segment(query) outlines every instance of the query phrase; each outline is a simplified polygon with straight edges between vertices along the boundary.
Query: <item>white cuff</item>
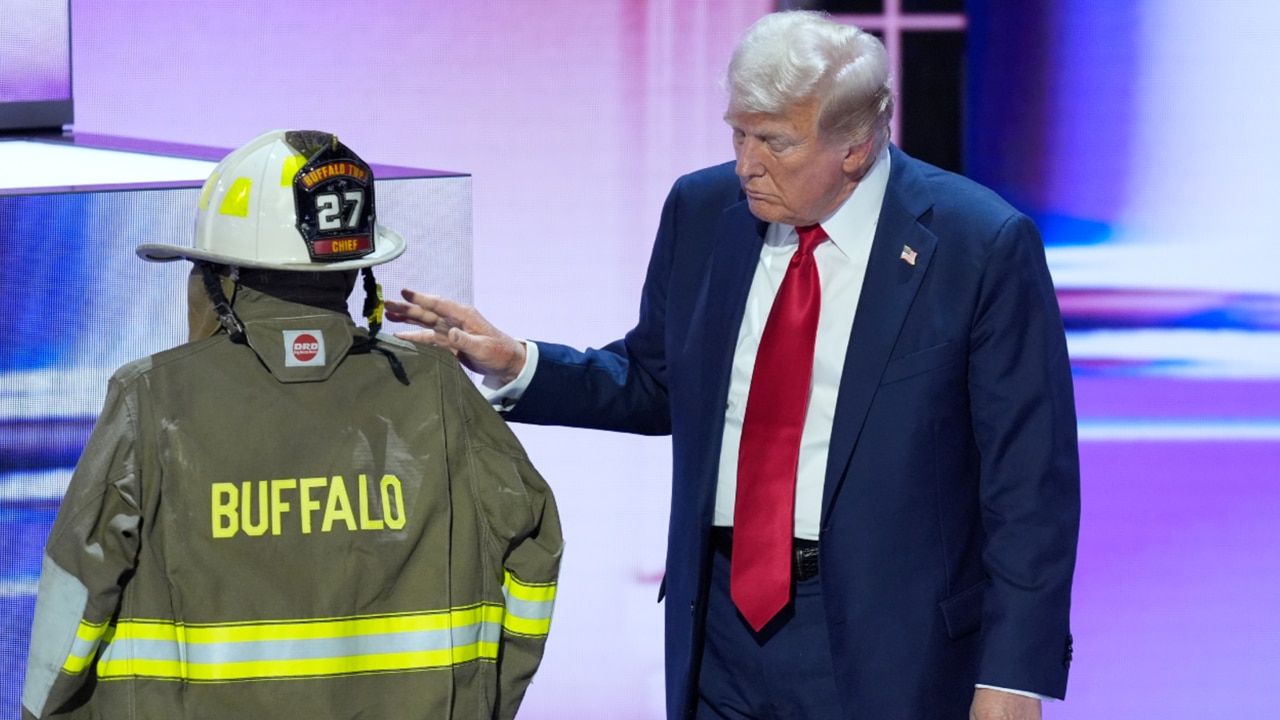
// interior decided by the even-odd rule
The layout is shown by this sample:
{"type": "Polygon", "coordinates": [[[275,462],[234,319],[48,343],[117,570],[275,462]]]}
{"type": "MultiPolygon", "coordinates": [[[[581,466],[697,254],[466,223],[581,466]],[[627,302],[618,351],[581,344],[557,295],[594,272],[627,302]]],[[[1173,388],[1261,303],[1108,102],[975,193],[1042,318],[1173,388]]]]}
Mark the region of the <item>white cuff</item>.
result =
{"type": "Polygon", "coordinates": [[[512,409],[528,387],[534,374],[538,362],[539,354],[537,345],[531,341],[524,341],[526,356],[525,364],[518,376],[513,380],[505,385],[497,386],[490,376],[486,376],[479,387],[481,393],[490,404],[500,412],[512,409]]]}
{"type": "Polygon", "coordinates": [[[1053,702],[1057,699],[1048,696],[1044,696],[1036,693],[1025,691],[1009,689],[982,684],[978,684],[974,687],[989,689],[1021,696],[1033,698],[1046,702],[1053,702]]]}

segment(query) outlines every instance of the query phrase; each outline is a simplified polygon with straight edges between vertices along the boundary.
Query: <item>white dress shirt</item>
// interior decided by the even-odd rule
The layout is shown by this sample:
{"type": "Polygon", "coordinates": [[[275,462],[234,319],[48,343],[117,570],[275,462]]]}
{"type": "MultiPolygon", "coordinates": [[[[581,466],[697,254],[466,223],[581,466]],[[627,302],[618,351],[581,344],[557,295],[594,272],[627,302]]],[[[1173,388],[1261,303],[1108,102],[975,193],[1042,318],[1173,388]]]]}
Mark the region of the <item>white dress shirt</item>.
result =
{"type": "MultiPolygon", "coordinates": [[[[821,301],[810,395],[802,433],[797,476],[794,535],[799,538],[817,540],[830,438],[846,350],[889,175],[890,160],[887,150],[882,153],[848,199],[830,216],[819,223],[831,240],[819,244],[814,252],[821,284],[821,301]]],[[[733,358],[717,484],[714,525],[732,526],[743,420],[759,344],[770,310],[789,263],[798,246],[798,233],[792,225],[770,224],[751,286],[733,358]]]]}

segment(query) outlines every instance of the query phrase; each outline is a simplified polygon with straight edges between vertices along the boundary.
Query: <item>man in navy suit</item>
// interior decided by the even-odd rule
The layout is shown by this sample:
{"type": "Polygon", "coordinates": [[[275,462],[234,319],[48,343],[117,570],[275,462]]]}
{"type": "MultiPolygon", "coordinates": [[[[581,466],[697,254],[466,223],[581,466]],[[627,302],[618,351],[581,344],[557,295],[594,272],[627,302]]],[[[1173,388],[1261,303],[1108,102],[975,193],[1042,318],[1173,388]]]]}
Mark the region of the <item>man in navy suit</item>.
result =
{"type": "Polygon", "coordinates": [[[674,468],[665,589],[668,718],[692,718],[1013,719],[1040,718],[1041,699],[1064,697],[1071,651],[1068,615],[1079,519],[1079,479],[1072,383],[1062,323],[1038,232],[1032,222],[984,187],[915,160],[887,142],[892,103],[885,52],[876,38],[814,12],[769,14],[752,27],[734,53],[726,79],[736,161],[680,177],[666,201],[644,288],[638,325],[615,343],[582,352],[561,345],[518,341],[494,328],[471,307],[407,291],[387,316],[427,328],[404,336],[450,347],[478,373],[509,420],[672,435],[674,468]],[[739,474],[759,442],[743,442],[750,402],[793,372],[808,372],[807,361],[763,366],[765,324],[804,233],[823,230],[810,253],[821,283],[813,361],[794,466],[794,508],[783,609],[749,620],[740,609],[735,563],[744,553],[739,474]]]}

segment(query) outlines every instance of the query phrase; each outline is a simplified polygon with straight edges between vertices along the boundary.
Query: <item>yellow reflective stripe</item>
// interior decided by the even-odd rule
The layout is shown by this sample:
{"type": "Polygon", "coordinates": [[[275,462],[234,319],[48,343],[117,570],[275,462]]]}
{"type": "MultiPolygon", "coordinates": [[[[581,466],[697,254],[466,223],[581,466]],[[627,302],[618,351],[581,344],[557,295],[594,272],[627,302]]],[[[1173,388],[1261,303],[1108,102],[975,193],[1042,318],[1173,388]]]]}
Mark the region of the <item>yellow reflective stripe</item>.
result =
{"type": "Polygon", "coordinates": [[[180,632],[185,634],[185,643],[200,644],[293,640],[353,637],[368,635],[439,630],[483,622],[498,622],[503,609],[494,605],[478,605],[450,610],[413,614],[401,614],[330,619],[217,624],[184,624],[158,620],[137,620],[121,621],[116,628],[116,639],[177,641],[180,632]]]}
{"type": "Polygon", "coordinates": [[[100,641],[108,628],[107,622],[95,623],[82,620],[78,626],[75,640],[62,669],[66,672],[74,674],[81,672],[90,664],[100,641]]]}
{"type": "Polygon", "coordinates": [[[281,187],[288,187],[292,185],[294,179],[298,172],[307,163],[307,158],[300,155],[294,155],[284,159],[283,163],[281,179],[281,187]]]}
{"type": "Polygon", "coordinates": [[[280,679],[437,669],[479,660],[497,660],[499,644],[495,642],[477,642],[451,649],[415,652],[360,655],[332,658],[204,664],[169,660],[125,659],[100,662],[97,667],[99,678],[104,681],[142,677],[157,679],[213,683],[269,678],[280,679]]]}
{"type": "Polygon", "coordinates": [[[527,583],[522,581],[507,569],[504,576],[505,615],[502,622],[505,631],[513,634],[527,636],[546,636],[549,632],[556,591],[556,583],[527,583]]]}
{"type": "Polygon", "coordinates": [[[530,602],[545,602],[554,601],[556,594],[556,582],[542,583],[526,583],[520,580],[508,570],[504,570],[504,586],[511,597],[530,602]]]}
{"type": "Polygon", "coordinates": [[[248,217],[249,204],[252,181],[247,178],[237,178],[225,195],[219,209],[220,214],[231,216],[248,217]]]}
{"type": "Polygon", "coordinates": [[[99,678],[106,680],[134,677],[211,682],[433,669],[476,660],[496,660],[504,611],[500,605],[482,604],[442,611],[329,619],[219,624],[185,624],[156,620],[128,620],[119,622],[97,665],[99,678]]]}
{"type": "Polygon", "coordinates": [[[503,618],[503,629],[507,632],[518,635],[539,637],[548,635],[551,622],[550,618],[542,619],[528,619],[509,614],[503,618]]]}

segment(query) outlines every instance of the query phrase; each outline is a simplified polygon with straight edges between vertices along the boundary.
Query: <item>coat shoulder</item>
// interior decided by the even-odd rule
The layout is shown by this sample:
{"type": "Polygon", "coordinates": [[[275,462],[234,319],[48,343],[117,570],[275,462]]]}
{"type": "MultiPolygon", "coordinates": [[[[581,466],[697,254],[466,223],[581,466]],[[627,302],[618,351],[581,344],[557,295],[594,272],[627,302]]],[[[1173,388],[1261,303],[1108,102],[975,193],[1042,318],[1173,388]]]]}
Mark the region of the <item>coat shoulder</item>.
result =
{"type": "Polygon", "coordinates": [[[682,198],[695,199],[699,202],[718,208],[725,208],[742,201],[743,197],[740,182],[734,171],[734,161],[704,168],[681,176],[673,186],[672,195],[682,198]]]}
{"type": "Polygon", "coordinates": [[[994,191],[965,176],[939,168],[923,161],[911,157],[900,151],[896,151],[893,160],[893,175],[891,186],[897,185],[904,197],[926,198],[931,201],[933,212],[974,222],[992,223],[999,226],[1022,213],[994,191]]]}

